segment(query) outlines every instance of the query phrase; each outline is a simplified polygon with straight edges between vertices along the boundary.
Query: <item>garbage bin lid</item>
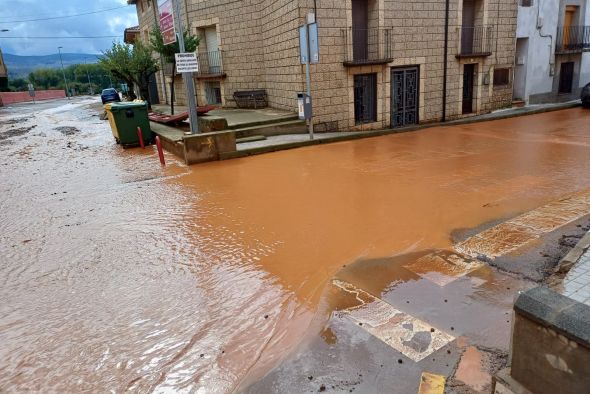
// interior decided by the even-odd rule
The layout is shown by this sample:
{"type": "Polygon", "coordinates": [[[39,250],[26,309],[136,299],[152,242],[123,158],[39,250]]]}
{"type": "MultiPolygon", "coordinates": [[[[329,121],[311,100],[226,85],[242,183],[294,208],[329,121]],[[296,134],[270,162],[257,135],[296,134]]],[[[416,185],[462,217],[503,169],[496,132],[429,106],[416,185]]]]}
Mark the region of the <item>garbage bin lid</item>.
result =
{"type": "Polygon", "coordinates": [[[146,108],[148,104],[144,101],[142,102],[128,102],[112,103],[111,106],[111,111],[124,110],[134,108],[146,108]]]}

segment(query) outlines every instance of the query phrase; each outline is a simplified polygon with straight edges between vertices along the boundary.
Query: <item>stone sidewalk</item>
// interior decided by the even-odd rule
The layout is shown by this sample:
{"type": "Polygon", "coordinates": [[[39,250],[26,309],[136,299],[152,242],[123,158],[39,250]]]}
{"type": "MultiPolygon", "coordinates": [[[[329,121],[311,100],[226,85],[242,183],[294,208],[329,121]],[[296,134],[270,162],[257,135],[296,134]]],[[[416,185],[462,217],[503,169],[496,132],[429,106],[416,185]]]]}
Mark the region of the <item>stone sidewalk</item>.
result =
{"type": "Polygon", "coordinates": [[[564,259],[562,264],[573,264],[571,268],[564,278],[561,291],[562,294],[572,299],[590,306],[590,231],[564,259]]]}

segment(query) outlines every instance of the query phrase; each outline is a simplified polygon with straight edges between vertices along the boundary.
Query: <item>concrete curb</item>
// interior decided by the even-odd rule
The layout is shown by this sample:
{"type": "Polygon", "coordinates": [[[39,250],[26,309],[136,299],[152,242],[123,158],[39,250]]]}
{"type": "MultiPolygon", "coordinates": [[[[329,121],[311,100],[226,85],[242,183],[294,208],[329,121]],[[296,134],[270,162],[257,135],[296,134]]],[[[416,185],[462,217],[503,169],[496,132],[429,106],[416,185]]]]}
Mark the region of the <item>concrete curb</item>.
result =
{"type": "Polygon", "coordinates": [[[581,101],[577,101],[537,108],[526,108],[512,112],[481,115],[442,123],[440,122],[425,124],[393,129],[386,129],[356,133],[347,135],[346,130],[342,135],[319,139],[304,141],[291,142],[241,150],[242,151],[231,152],[220,155],[220,160],[232,159],[246,157],[254,155],[298,148],[308,146],[361,139],[415,131],[435,127],[439,127],[452,126],[507,119],[524,116],[544,113],[573,108],[581,106],[581,101]]]}
{"type": "Polygon", "coordinates": [[[581,257],[590,247],[590,232],[588,232],[576,245],[575,247],[571,249],[567,255],[559,262],[554,271],[557,274],[562,274],[564,275],[568,273],[578,261],[581,257]]]}

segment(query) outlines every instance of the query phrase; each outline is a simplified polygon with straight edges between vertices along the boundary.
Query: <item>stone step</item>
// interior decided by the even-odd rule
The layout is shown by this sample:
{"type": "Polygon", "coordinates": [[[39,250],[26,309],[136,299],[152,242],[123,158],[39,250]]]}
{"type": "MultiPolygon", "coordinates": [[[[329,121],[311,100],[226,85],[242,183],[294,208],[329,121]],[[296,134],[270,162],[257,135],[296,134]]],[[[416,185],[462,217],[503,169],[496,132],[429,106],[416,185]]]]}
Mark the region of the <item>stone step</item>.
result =
{"type": "Polygon", "coordinates": [[[242,138],[238,138],[236,139],[236,143],[240,143],[253,142],[265,140],[267,139],[267,137],[262,135],[255,135],[251,136],[242,138]]]}
{"type": "Polygon", "coordinates": [[[514,100],[512,103],[512,107],[515,108],[520,108],[525,106],[526,104],[526,102],[522,100],[514,100]]]}
{"type": "Polygon", "coordinates": [[[233,130],[236,132],[236,138],[240,139],[257,135],[268,136],[291,134],[302,134],[307,132],[305,121],[297,119],[297,120],[284,121],[236,129],[233,130]]]}
{"type": "Polygon", "coordinates": [[[256,126],[260,126],[277,123],[284,122],[299,120],[298,114],[288,114],[286,115],[278,116],[270,118],[258,120],[247,122],[235,123],[229,122],[229,129],[239,129],[248,128],[256,126]]]}

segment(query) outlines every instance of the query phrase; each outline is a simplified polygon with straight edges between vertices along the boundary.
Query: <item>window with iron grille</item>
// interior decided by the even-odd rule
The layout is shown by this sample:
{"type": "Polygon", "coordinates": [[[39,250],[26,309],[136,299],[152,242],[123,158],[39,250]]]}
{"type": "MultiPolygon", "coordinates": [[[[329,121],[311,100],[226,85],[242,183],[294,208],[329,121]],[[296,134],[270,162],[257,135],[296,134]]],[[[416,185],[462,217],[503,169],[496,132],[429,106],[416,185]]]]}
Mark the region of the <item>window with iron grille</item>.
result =
{"type": "Polygon", "coordinates": [[[504,86],[509,84],[510,82],[510,68],[499,68],[494,70],[494,86],[504,86]]]}
{"type": "Polygon", "coordinates": [[[377,121],[377,74],[361,74],[354,76],[354,101],[355,123],[358,124],[368,123],[377,121]]]}
{"type": "Polygon", "coordinates": [[[522,7],[532,7],[534,4],[534,0],[519,0],[519,5],[522,7]]]}

